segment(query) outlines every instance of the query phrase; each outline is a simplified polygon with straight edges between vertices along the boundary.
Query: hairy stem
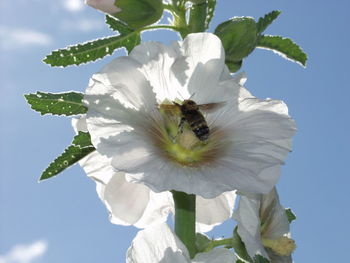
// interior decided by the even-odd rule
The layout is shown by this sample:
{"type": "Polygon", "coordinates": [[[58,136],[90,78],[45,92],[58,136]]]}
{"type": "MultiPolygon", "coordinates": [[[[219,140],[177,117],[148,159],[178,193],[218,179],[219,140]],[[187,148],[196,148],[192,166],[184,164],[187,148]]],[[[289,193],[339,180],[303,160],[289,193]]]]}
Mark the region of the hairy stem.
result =
{"type": "Polygon", "coordinates": [[[189,19],[189,31],[192,33],[200,32],[204,32],[205,30],[205,24],[207,13],[207,1],[205,0],[202,2],[197,4],[193,4],[193,6],[191,7],[189,19]]]}
{"type": "Polygon", "coordinates": [[[226,238],[228,239],[213,240],[204,251],[204,252],[208,252],[212,250],[214,248],[220,246],[231,247],[232,245],[232,238],[226,238]]]}

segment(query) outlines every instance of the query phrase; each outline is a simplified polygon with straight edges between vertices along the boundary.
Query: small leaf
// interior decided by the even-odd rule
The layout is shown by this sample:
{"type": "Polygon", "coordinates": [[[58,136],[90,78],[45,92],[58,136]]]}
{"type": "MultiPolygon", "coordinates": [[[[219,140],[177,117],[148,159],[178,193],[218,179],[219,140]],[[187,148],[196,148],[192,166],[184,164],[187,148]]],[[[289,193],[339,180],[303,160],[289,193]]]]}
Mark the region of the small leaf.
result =
{"type": "Polygon", "coordinates": [[[75,146],[77,146],[81,148],[94,146],[92,144],[91,141],[91,137],[89,133],[88,132],[84,132],[80,131],[79,130],[78,135],[75,136],[72,143],[75,146]]]}
{"type": "Polygon", "coordinates": [[[258,42],[257,46],[258,48],[269,49],[287,59],[291,60],[304,66],[306,65],[307,57],[306,53],[295,43],[290,39],[279,36],[262,35],[259,39],[258,42]]]}
{"type": "Polygon", "coordinates": [[[290,223],[296,219],[296,216],[295,215],[290,208],[286,208],[288,209],[285,209],[285,213],[286,212],[289,223],[290,223]]]}
{"type": "Polygon", "coordinates": [[[132,31],[131,33],[123,35],[108,37],[99,39],[74,46],[67,47],[66,49],[61,49],[54,51],[43,60],[44,62],[53,66],[61,66],[65,67],[71,65],[78,65],[89,62],[95,61],[113,53],[117,49],[124,47],[130,52],[134,47],[140,43],[140,36],[138,32],[132,31]]]}
{"type": "Polygon", "coordinates": [[[245,247],[245,245],[241,239],[241,238],[238,233],[237,228],[236,226],[233,233],[232,242],[232,247],[234,248],[235,252],[239,258],[247,262],[252,262],[252,260],[249,255],[245,247]]]}
{"type": "Polygon", "coordinates": [[[108,24],[111,30],[119,32],[122,35],[128,34],[132,32],[133,32],[133,30],[129,28],[126,24],[109,15],[106,15],[105,20],[106,24],[108,24]]]}
{"type": "Polygon", "coordinates": [[[207,7],[207,15],[205,21],[205,28],[208,29],[211,21],[214,15],[214,14],[216,3],[218,1],[214,0],[208,0],[207,7]]]}
{"type": "Polygon", "coordinates": [[[75,92],[63,93],[58,93],[54,94],[50,93],[36,92],[38,93],[24,95],[27,101],[31,106],[32,109],[41,113],[41,115],[49,114],[70,116],[73,115],[83,114],[87,112],[87,107],[84,106],[82,102],[84,94],[75,92]]]}
{"type": "Polygon", "coordinates": [[[275,10],[267,14],[263,17],[259,18],[258,22],[257,23],[257,30],[259,34],[266,30],[267,27],[280,15],[281,11],[275,10]]]}
{"type": "Polygon", "coordinates": [[[254,258],[254,261],[252,262],[257,263],[270,263],[270,261],[264,257],[260,255],[256,255],[254,258]]]}
{"type": "Polygon", "coordinates": [[[79,134],[74,137],[72,145],[65,149],[63,153],[51,163],[47,169],[43,172],[39,180],[41,181],[55,176],[67,168],[71,166],[95,150],[95,149],[91,142],[90,134],[83,132],[79,132],[79,134]]]}

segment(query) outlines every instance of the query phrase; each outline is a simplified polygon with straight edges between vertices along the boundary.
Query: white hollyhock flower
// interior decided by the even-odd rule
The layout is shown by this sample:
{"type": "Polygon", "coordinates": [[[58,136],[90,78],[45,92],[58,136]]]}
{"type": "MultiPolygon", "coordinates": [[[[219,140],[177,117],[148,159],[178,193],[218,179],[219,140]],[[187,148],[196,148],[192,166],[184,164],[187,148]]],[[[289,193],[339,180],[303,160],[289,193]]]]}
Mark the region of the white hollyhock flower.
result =
{"type": "Polygon", "coordinates": [[[111,15],[121,11],[121,9],[114,5],[116,0],[85,0],[85,4],[86,4],[105,13],[110,14],[112,14],[111,15]]]}
{"type": "Polygon", "coordinates": [[[275,187],[271,192],[265,195],[245,196],[240,197],[238,208],[233,215],[237,222],[237,231],[245,245],[245,246],[250,257],[254,258],[255,255],[259,254],[270,260],[273,263],[292,263],[291,253],[295,250],[295,242],[290,237],[290,226],[285,209],[280,203],[276,189],[275,187]]]}
{"type": "MultiPolygon", "coordinates": [[[[155,193],[143,184],[132,183],[125,180],[125,173],[120,172],[116,172],[110,164],[111,160],[95,151],[84,158],[79,162],[89,177],[95,181],[98,195],[106,206],[110,214],[110,219],[112,223],[122,225],[133,225],[140,228],[144,228],[152,224],[166,221],[169,213],[174,213],[174,205],[172,196],[170,192],[155,193]]],[[[209,231],[215,226],[230,218],[232,214],[236,196],[235,192],[226,192],[213,199],[205,199],[199,196],[196,198],[196,230],[199,232],[205,232],[209,231]]],[[[72,120],[72,125],[76,132],[80,131],[87,132],[86,119],[83,115],[81,118],[72,120]]]]}
{"type": "Polygon", "coordinates": [[[206,253],[199,253],[191,260],[187,249],[177,236],[173,233],[167,225],[165,223],[161,224],[155,224],[139,232],[134,239],[130,248],[128,249],[126,263],[187,263],[191,262],[196,263],[223,263],[236,262],[234,254],[227,249],[222,248],[218,248],[206,253]]]}
{"type": "Polygon", "coordinates": [[[287,107],[283,102],[274,100],[258,100],[242,87],[245,77],[232,78],[225,65],[224,50],[218,37],[209,33],[189,34],[183,41],[167,46],[157,42],[147,42],[135,47],[129,56],[117,58],[105,66],[100,72],[93,75],[85,96],[85,100],[88,107],[87,124],[93,143],[99,153],[111,159],[111,164],[115,169],[126,173],[126,180],[145,184],[156,192],[175,190],[198,195],[207,198],[213,198],[224,192],[238,189],[247,192],[266,193],[272,189],[279,177],[279,168],[290,150],[291,138],[295,132],[295,123],[289,116],[287,107]],[[174,100],[181,104],[183,100],[190,98],[198,104],[219,103],[224,102],[221,108],[203,113],[210,130],[208,140],[204,141],[199,140],[186,121],[183,129],[179,132],[179,125],[181,117],[180,111],[169,111],[169,107],[175,108],[174,100]]]}

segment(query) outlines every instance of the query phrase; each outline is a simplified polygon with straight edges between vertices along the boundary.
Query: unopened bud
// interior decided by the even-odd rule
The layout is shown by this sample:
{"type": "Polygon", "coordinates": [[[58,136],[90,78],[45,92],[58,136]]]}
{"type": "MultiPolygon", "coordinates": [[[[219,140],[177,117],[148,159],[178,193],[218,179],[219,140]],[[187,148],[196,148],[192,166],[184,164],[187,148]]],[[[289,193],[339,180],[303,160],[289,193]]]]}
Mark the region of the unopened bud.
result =
{"type": "Polygon", "coordinates": [[[256,27],[256,23],[254,19],[249,17],[235,17],[221,24],[216,28],[215,33],[221,40],[225,51],[226,57],[226,61],[233,64],[236,67],[232,68],[239,70],[242,59],[247,56],[255,49],[258,35],[256,27]]]}
{"type": "Polygon", "coordinates": [[[163,5],[162,0],[116,0],[115,3],[116,7],[121,9],[121,11],[114,14],[115,17],[121,20],[126,23],[129,27],[134,29],[141,28],[145,26],[150,25],[158,21],[162,17],[164,8],[163,5]]]}

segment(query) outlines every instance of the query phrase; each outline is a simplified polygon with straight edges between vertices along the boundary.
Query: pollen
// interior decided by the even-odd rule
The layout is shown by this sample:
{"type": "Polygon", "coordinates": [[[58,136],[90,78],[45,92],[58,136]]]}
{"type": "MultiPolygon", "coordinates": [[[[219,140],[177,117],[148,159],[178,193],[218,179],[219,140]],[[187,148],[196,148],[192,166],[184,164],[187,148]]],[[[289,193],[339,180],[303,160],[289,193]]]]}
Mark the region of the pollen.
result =
{"type": "Polygon", "coordinates": [[[262,239],[262,242],[264,246],[271,249],[276,253],[282,256],[288,256],[292,254],[296,247],[295,241],[292,239],[285,236],[284,236],[277,239],[262,239]]]}

